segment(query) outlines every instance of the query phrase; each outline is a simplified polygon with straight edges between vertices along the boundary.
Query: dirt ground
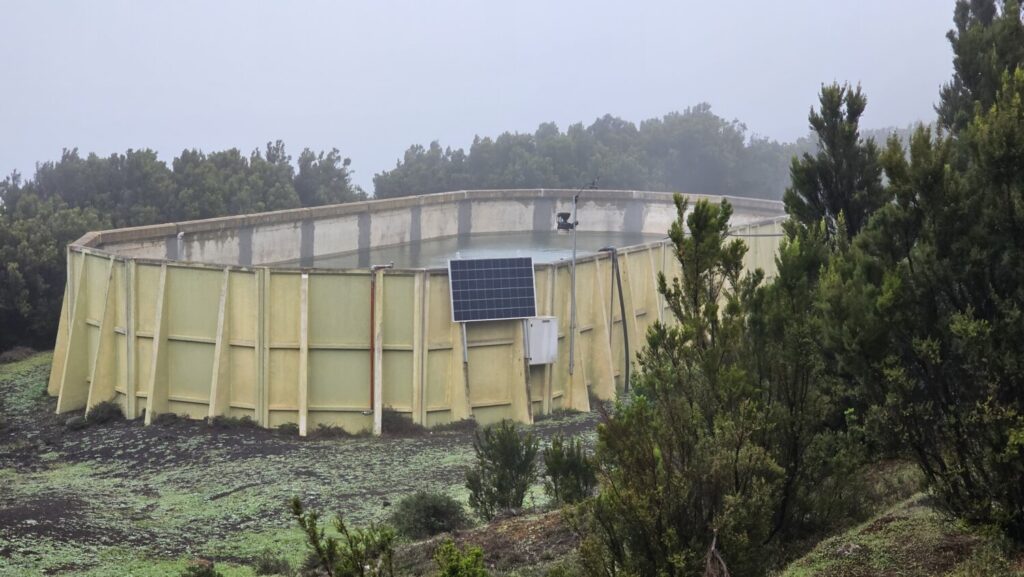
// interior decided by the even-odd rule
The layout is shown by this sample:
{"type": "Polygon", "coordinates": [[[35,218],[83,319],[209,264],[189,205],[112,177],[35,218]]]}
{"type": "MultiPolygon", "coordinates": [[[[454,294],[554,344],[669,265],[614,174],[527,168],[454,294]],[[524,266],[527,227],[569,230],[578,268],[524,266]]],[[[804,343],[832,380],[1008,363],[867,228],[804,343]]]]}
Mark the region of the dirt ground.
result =
{"type": "MultiPolygon", "coordinates": [[[[286,501],[298,495],[308,506],[342,514],[355,525],[387,517],[390,504],[419,489],[445,492],[465,502],[464,471],[472,459],[471,432],[432,433],[409,437],[312,439],[248,427],[219,429],[200,422],[180,420],[144,427],[137,421],[117,421],[74,431],[64,426],[70,415],[53,415],[55,400],[45,395],[51,355],[45,353],[0,368],[0,575],[118,575],[177,575],[190,560],[199,557],[214,559],[225,576],[253,574],[247,564],[264,549],[282,553],[296,564],[305,554],[301,534],[293,527],[286,501]]],[[[558,431],[592,438],[597,416],[580,413],[538,423],[534,428],[543,440],[558,431]]],[[[556,542],[568,539],[558,516],[542,515],[521,522],[520,532],[549,531],[556,542]]],[[[542,507],[547,500],[538,486],[528,497],[526,506],[542,507]]]]}

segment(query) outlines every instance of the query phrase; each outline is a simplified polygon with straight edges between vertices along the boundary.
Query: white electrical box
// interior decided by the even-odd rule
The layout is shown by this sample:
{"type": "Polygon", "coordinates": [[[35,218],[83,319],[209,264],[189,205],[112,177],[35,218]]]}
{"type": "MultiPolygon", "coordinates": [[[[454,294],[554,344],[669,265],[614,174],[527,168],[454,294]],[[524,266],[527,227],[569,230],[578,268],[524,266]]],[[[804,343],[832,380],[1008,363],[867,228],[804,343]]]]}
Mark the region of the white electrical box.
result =
{"type": "Polygon", "coordinates": [[[529,365],[543,365],[556,363],[558,353],[558,322],[556,317],[548,316],[546,317],[535,317],[528,319],[528,353],[530,358],[529,365]]]}

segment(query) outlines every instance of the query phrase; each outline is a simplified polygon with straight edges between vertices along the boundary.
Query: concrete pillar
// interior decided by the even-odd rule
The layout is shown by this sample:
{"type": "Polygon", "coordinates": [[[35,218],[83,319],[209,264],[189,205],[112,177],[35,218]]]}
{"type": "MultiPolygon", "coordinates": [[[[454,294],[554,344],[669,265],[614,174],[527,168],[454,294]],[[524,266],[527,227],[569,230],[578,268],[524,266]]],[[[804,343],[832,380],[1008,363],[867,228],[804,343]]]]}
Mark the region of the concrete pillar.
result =
{"type": "Polygon", "coordinates": [[[301,276],[300,293],[300,312],[298,386],[298,423],[300,436],[306,436],[308,431],[308,383],[309,335],[309,274],[304,272],[301,276]]]}
{"type": "Polygon", "coordinates": [[[426,426],[426,413],[424,405],[425,395],[424,397],[425,380],[424,376],[426,351],[425,342],[427,320],[426,309],[426,285],[430,276],[424,272],[417,272],[414,277],[413,299],[412,366],[412,375],[411,398],[412,411],[411,418],[414,423],[426,426]]]}
{"type": "Polygon", "coordinates": [[[384,270],[375,270],[370,273],[375,276],[374,289],[374,322],[371,337],[373,341],[373,362],[374,369],[372,386],[373,390],[373,420],[372,431],[374,435],[380,435],[382,431],[383,393],[383,328],[384,302],[384,270]]]}
{"type": "Polygon", "coordinates": [[[147,388],[147,396],[145,420],[146,425],[151,424],[158,414],[167,412],[168,408],[167,351],[167,344],[168,322],[166,311],[166,303],[168,266],[164,263],[161,267],[156,302],[156,307],[154,331],[152,339],[151,368],[147,388]]]}
{"type": "Polygon", "coordinates": [[[114,288],[114,260],[112,256],[108,262],[105,287],[105,293],[98,331],[98,344],[92,364],[92,369],[89,381],[89,390],[86,405],[86,415],[92,407],[102,402],[113,400],[115,393],[116,371],[116,335],[115,331],[116,315],[116,296],[114,288]]]}
{"type": "Polygon", "coordinates": [[[74,287],[74,298],[70,301],[71,308],[68,319],[68,336],[66,353],[63,358],[56,410],[57,414],[84,408],[88,397],[88,376],[89,366],[86,315],[86,284],[88,261],[83,253],[79,253],[80,267],[74,287]]]}
{"type": "Polygon", "coordinates": [[[269,338],[270,334],[268,307],[271,271],[265,267],[257,269],[257,306],[256,343],[257,379],[255,395],[255,421],[263,427],[269,426],[268,383],[270,348],[269,338]]]}
{"type": "Polygon", "coordinates": [[[124,276],[122,297],[125,308],[125,353],[126,363],[125,388],[126,400],[124,410],[127,418],[132,419],[138,417],[137,352],[136,320],[137,316],[136,295],[137,290],[136,281],[136,265],[134,259],[127,259],[124,264],[124,276]]]}
{"type": "Polygon", "coordinates": [[[68,353],[68,340],[70,308],[69,299],[69,295],[71,284],[69,281],[66,285],[63,297],[63,301],[53,355],[53,360],[47,388],[47,393],[51,396],[55,396],[59,394],[61,385],[61,379],[64,369],[64,362],[68,353]]]}
{"type": "Polygon", "coordinates": [[[212,419],[228,413],[230,394],[230,340],[229,297],[230,269],[224,269],[219,303],[214,354],[209,401],[208,419],[212,419]]]}

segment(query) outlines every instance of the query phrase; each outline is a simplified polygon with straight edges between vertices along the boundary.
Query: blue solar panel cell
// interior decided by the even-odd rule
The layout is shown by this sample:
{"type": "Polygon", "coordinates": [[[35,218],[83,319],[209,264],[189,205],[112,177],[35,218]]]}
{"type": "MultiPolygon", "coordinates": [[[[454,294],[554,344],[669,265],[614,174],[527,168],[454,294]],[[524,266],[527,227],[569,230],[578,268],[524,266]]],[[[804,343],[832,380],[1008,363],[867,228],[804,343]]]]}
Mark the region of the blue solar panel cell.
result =
{"type": "Polygon", "coordinates": [[[533,262],[529,257],[457,260],[449,260],[449,275],[451,291],[453,322],[459,322],[527,318],[536,316],[536,309],[533,262]]]}

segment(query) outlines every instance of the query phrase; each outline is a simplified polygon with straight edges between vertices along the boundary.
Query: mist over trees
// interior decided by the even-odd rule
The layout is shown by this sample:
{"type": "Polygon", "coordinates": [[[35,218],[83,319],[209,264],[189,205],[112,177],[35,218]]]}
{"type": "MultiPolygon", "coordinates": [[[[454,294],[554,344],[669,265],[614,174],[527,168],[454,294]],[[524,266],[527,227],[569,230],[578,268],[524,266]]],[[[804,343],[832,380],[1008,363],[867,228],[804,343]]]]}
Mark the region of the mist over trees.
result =
{"type": "Polygon", "coordinates": [[[88,231],[345,202],[366,199],[365,193],[351,182],[350,161],[335,150],[319,153],[306,149],[299,156],[296,169],[281,140],[246,155],[235,149],[206,153],[196,150],[185,150],[168,165],[151,150],[133,150],[103,158],[92,153],[83,158],[76,149],[65,150],[60,160],[38,164],[33,178],[25,181],[17,172],[0,182],[0,327],[0,350],[19,344],[40,347],[52,347],[65,283],[65,246],[88,231]]]}
{"type": "MultiPolygon", "coordinates": [[[[336,149],[327,151],[304,150],[294,159],[280,140],[247,154],[237,149],[208,152],[187,148],[167,164],[150,148],[102,156],[66,149],[59,160],[39,163],[30,179],[15,172],[0,182],[0,323],[7,329],[0,336],[0,350],[19,344],[50,347],[55,332],[65,279],[65,246],[88,231],[365,200],[369,196],[352,182],[351,161],[336,149]]],[[[443,148],[437,143],[411,146],[394,169],[374,175],[375,197],[383,198],[466,189],[509,188],[574,188],[597,179],[602,188],[675,191],[780,199],[789,182],[789,163],[794,156],[815,150],[816,141],[808,136],[787,144],[750,134],[745,125],[718,117],[706,103],[635,124],[607,114],[587,126],[579,122],[562,131],[553,123],[541,124],[533,134],[504,133],[495,138],[477,137],[468,150],[443,148]]],[[[893,131],[877,130],[880,140],[893,131]]],[[[904,140],[910,129],[899,131],[904,140]]]]}
{"type": "Polygon", "coordinates": [[[575,188],[596,178],[604,189],[675,191],[779,199],[789,182],[788,162],[795,155],[810,149],[811,142],[783,143],[750,134],[745,125],[736,120],[728,121],[714,114],[709,104],[704,103],[636,124],[607,114],[587,126],[577,122],[562,132],[555,123],[542,123],[533,134],[506,132],[496,137],[476,137],[468,150],[444,148],[437,142],[409,147],[394,169],[374,175],[375,196],[383,198],[465,189],[520,188],[575,188]]]}

